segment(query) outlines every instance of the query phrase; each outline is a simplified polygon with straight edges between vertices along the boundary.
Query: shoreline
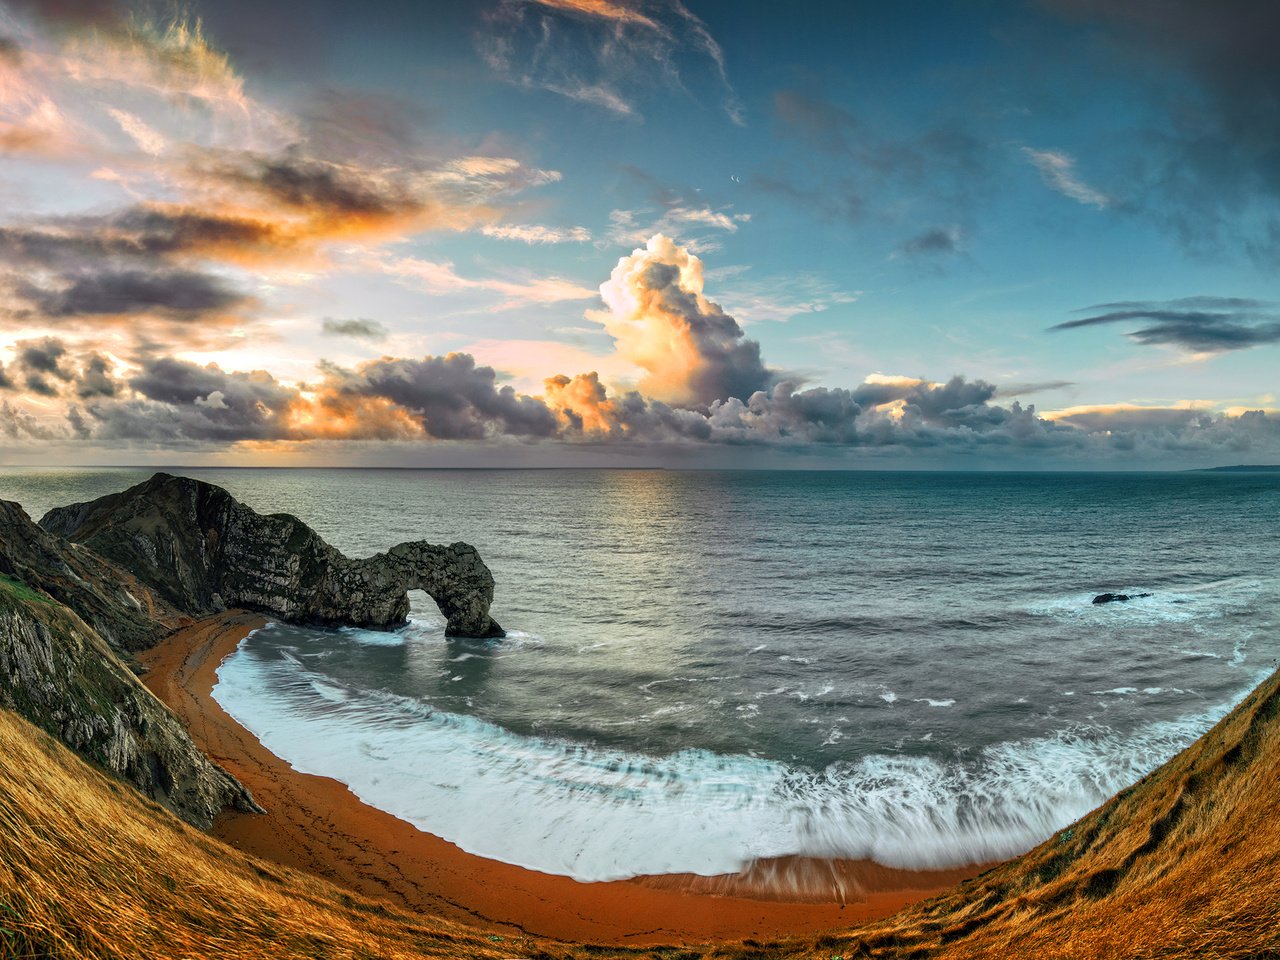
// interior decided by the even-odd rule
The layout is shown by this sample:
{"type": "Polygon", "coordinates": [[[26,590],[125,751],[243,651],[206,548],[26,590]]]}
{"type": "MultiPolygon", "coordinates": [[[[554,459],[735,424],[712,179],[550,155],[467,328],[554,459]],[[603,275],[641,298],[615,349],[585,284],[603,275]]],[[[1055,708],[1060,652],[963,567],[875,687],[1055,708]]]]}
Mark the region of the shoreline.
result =
{"type": "Polygon", "coordinates": [[[985,866],[926,872],[895,870],[864,861],[824,861],[793,857],[757,862],[741,874],[711,877],[676,874],[588,884],[479,857],[360,801],[342,782],[298,772],[268,751],[211,698],[218,666],[250,631],[267,622],[261,615],[232,611],[179,630],[139,657],[147,671],[142,681],[179,716],[200,748],[239,779],[268,812],[264,815],[225,812],[214,825],[211,835],[244,852],[323,877],[362,894],[387,900],[402,907],[543,938],[609,945],[650,945],[822,933],[890,915],[980,872],[985,866]]]}

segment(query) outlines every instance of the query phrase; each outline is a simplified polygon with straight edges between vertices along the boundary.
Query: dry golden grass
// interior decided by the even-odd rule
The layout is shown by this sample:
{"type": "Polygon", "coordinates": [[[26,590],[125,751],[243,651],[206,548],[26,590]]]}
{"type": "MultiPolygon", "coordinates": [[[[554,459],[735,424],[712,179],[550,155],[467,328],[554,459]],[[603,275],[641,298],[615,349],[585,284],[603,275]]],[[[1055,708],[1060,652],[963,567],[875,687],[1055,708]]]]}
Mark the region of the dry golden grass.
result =
{"type": "Polygon", "coordinates": [[[0,711],[0,958],[121,958],[226,958],[230,960],[270,957],[358,958],[459,957],[491,958],[528,956],[522,944],[493,939],[484,931],[405,914],[346,893],[320,880],[249,858],[192,829],[125,786],[89,767],[59,743],[8,711],[0,711]]]}
{"type": "Polygon", "coordinates": [[[1190,749],[1086,818],[1029,853],[896,916],[841,935],[806,940],[630,950],[505,939],[455,923],[414,916],[359,898],[317,879],[252,859],[213,841],[84,763],[14,714],[0,713],[0,957],[92,958],[426,957],[491,958],[719,957],[746,960],[791,957],[851,960],[856,957],[937,958],[1280,958],[1280,678],[1278,673],[1190,749]]]}

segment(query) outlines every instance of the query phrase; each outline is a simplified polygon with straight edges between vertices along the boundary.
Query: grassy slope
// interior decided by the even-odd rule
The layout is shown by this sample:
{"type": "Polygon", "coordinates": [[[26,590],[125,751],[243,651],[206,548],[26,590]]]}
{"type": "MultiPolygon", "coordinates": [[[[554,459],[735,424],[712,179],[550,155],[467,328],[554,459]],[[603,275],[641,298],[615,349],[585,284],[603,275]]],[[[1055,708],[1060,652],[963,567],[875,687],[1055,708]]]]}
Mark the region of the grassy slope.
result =
{"type": "Polygon", "coordinates": [[[216,957],[232,960],[266,957],[364,958],[369,957],[511,957],[515,944],[493,941],[484,932],[395,912],[344,892],[323,881],[246,857],[186,825],[124,785],[91,768],[62,745],[11,712],[0,712],[0,956],[65,958],[216,957]]]}
{"type": "Polygon", "coordinates": [[[8,711],[0,715],[0,958],[39,957],[611,957],[617,956],[763,958],[786,957],[1172,957],[1249,958],[1280,957],[1280,680],[1277,673],[1188,751],[1042,846],[935,899],[847,936],[777,943],[634,951],[493,939],[485,932],[372,904],[312,877],[254,860],[219,844],[86,765],[69,751],[8,711]]]}

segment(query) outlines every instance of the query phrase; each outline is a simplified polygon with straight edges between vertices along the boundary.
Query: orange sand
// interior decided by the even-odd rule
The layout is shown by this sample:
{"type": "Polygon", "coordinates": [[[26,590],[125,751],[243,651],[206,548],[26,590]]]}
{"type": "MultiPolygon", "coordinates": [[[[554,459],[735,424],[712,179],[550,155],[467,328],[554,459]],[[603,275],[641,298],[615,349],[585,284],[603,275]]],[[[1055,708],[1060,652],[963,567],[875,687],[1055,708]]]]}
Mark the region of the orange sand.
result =
{"type": "Polygon", "coordinates": [[[899,871],[859,861],[830,862],[791,858],[759,862],[740,875],[710,878],[679,875],[587,884],[478,857],[361,802],[337,780],[299,773],[268,751],[211,698],[217,667],[250,631],[266,622],[256,614],[229,612],[182,629],[142,656],[149,688],[182,718],[197,744],[250,789],[267,814],[225,813],[213,827],[214,836],[248,853],[313,873],[361,893],[419,911],[543,937],[587,943],[638,945],[773,937],[833,930],[887,915],[977,873],[981,868],[923,872],[899,871]]]}

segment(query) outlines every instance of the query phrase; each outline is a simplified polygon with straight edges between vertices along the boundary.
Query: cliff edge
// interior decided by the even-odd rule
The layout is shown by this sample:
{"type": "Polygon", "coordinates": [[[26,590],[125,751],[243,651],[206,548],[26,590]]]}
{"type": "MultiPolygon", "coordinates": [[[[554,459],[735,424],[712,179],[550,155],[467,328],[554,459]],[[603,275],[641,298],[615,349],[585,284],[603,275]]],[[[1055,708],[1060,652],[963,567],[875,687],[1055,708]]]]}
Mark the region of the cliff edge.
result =
{"type": "Polygon", "coordinates": [[[0,500],[0,705],[16,712],[192,824],[206,829],[226,806],[246,811],[259,809],[242,785],[197,749],[179,720],[142,684],[105,637],[110,635],[117,646],[138,646],[167,631],[165,622],[148,620],[153,615],[175,624],[181,616],[122,570],[88,551],[57,540],[36,526],[18,505],[0,500]]]}

